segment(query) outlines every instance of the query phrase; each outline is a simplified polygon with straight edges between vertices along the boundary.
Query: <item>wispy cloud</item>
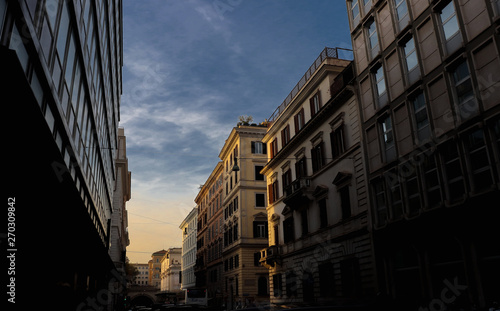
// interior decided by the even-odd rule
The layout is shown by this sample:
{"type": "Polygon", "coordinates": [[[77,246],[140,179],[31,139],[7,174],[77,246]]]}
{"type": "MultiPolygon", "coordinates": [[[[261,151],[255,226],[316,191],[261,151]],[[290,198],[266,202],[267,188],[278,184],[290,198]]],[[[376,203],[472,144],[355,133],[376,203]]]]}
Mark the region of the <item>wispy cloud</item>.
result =
{"type": "Polygon", "coordinates": [[[124,5],[124,67],[120,125],[124,127],[127,138],[127,153],[132,174],[132,198],[128,205],[129,210],[137,215],[129,214],[131,241],[129,250],[141,251],[146,250],[155,251],[163,247],[180,246],[180,230],[174,225],[140,225],[140,216],[161,219],[180,223],[193,207],[199,184],[204,183],[218,161],[218,154],[239,115],[252,115],[257,123],[268,117],[281,102],[325,46],[335,46],[337,42],[350,42],[344,2],[327,0],[308,1],[304,0],[147,0],[141,1],[125,0],[124,5]],[[336,36],[343,28],[345,37],[336,36]]]}

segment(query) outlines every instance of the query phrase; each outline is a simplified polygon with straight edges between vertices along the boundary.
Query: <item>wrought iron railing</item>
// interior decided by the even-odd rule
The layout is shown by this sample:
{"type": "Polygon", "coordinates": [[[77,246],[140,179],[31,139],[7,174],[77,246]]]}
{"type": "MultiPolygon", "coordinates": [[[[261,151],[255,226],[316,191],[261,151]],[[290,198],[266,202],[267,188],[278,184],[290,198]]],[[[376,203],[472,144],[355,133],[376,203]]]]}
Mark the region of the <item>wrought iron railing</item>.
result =
{"type": "Polygon", "coordinates": [[[309,178],[299,178],[295,180],[292,183],[285,187],[285,192],[286,196],[290,196],[299,190],[303,188],[309,188],[311,184],[311,179],[309,178]]]}
{"type": "Polygon", "coordinates": [[[349,49],[339,48],[332,48],[326,47],[324,49],[302,77],[283,102],[280,106],[278,106],[268,120],[269,124],[276,120],[291,102],[294,98],[304,86],[314,73],[321,65],[324,60],[328,58],[342,59],[347,60],[353,60],[353,51],[349,49]]]}

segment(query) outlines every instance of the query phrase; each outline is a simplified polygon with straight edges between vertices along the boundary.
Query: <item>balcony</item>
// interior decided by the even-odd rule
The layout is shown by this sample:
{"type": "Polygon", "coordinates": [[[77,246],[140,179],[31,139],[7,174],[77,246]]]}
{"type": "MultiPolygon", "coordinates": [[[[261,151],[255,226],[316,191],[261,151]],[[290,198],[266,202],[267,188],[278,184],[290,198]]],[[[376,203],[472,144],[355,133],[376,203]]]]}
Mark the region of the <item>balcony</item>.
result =
{"type": "Polygon", "coordinates": [[[311,184],[311,178],[298,178],[285,188],[285,196],[284,203],[289,206],[293,209],[306,205],[312,201],[310,195],[313,191],[311,184]]]}
{"type": "Polygon", "coordinates": [[[261,257],[259,261],[261,265],[269,269],[274,268],[276,263],[277,264],[282,265],[281,254],[281,250],[280,246],[274,245],[267,248],[261,250],[261,257]]]}

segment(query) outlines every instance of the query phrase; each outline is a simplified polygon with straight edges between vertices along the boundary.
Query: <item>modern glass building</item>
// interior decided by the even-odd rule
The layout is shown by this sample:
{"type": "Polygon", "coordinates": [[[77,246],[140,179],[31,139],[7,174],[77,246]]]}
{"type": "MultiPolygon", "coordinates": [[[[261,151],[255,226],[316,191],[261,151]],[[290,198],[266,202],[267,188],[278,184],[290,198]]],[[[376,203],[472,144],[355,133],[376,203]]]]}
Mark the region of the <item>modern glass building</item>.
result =
{"type": "Polygon", "coordinates": [[[48,291],[62,291],[68,303],[78,303],[101,293],[101,299],[95,300],[97,304],[105,305],[103,292],[112,276],[113,265],[107,252],[115,175],[114,161],[117,144],[123,58],[122,35],[122,5],[120,0],[0,0],[0,66],[2,102],[4,110],[4,133],[11,151],[7,157],[7,174],[12,182],[8,189],[11,196],[16,195],[16,202],[28,202],[19,207],[19,232],[27,238],[23,247],[38,251],[47,251],[51,256],[40,254],[38,264],[51,264],[50,274],[38,271],[35,284],[48,291]]]}

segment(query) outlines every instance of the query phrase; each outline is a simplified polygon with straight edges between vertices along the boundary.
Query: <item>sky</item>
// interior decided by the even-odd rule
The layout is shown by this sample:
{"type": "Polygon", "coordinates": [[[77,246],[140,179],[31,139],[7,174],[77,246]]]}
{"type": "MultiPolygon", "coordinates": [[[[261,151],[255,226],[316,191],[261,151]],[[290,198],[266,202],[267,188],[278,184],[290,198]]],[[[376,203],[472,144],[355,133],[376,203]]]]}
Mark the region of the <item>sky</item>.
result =
{"type": "Polygon", "coordinates": [[[123,85],[120,112],[120,127],[124,128],[127,141],[127,155],[132,178],[131,200],[127,203],[130,244],[127,248],[127,256],[131,263],[147,263],[152,253],[162,249],[182,246],[180,223],[196,205],[194,199],[219,160],[218,155],[231,130],[239,120],[239,115],[252,116],[255,123],[264,122],[283,101],[325,47],[351,48],[351,43],[345,1],[338,0],[123,0],[123,46],[124,50],[123,85]]]}

